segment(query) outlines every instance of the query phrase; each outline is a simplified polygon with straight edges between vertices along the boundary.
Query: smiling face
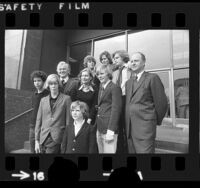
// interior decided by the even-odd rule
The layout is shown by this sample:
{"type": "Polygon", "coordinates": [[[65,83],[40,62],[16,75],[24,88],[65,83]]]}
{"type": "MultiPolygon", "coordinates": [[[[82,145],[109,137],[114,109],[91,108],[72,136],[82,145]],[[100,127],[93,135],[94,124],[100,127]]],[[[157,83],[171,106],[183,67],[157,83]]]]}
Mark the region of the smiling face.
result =
{"type": "Polygon", "coordinates": [[[91,79],[90,75],[88,71],[83,71],[81,74],[81,83],[84,84],[89,84],[92,78],[91,79]]]}
{"type": "Polygon", "coordinates": [[[136,53],[134,54],[133,54],[131,58],[129,63],[130,67],[131,68],[133,72],[137,73],[141,72],[144,68],[145,64],[145,62],[142,58],[141,54],[137,53],[136,53]]]}
{"type": "Polygon", "coordinates": [[[65,78],[69,75],[70,71],[69,66],[68,64],[62,64],[58,66],[57,71],[57,72],[60,77],[61,78],[65,78]]]}
{"type": "Polygon", "coordinates": [[[108,75],[105,69],[101,69],[98,74],[98,77],[101,83],[102,84],[106,84],[106,83],[109,79],[108,75]]]}
{"type": "Polygon", "coordinates": [[[101,63],[107,65],[109,64],[109,59],[105,56],[107,55],[103,55],[101,59],[101,63]]]}

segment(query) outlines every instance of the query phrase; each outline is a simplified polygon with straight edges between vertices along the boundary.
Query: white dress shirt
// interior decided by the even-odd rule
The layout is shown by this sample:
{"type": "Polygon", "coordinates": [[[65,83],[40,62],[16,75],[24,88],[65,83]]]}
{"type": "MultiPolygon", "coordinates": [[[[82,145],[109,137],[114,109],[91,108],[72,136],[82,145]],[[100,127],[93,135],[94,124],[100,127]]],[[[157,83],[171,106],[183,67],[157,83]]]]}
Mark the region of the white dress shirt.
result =
{"type": "Polygon", "coordinates": [[[111,81],[112,80],[109,80],[104,84],[102,86],[104,89],[105,90],[107,86],[111,81]]]}
{"type": "Polygon", "coordinates": [[[126,95],[125,94],[125,85],[127,81],[128,79],[129,81],[130,75],[129,77],[128,71],[129,71],[127,67],[125,66],[122,71],[122,84],[121,82],[122,96],[126,95]]]}
{"type": "Polygon", "coordinates": [[[137,83],[139,81],[141,77],[144,72],[144,70],[142,71],[141,72],[137,74],[137,83]]]}
{"type": "Polygon", "coordinates": [[[64,81],[65,84],[68,80],[70,78],[68,76],[63,79],[61,77],[60,79],[62,83],[64,81]]]}
{"type": "Polygon", "coordinates": [[[85,122],[85,118],[82,122],[77,124],[75,120],[74,123],[74,130],[75,136],[76,136],[85,122]]]}

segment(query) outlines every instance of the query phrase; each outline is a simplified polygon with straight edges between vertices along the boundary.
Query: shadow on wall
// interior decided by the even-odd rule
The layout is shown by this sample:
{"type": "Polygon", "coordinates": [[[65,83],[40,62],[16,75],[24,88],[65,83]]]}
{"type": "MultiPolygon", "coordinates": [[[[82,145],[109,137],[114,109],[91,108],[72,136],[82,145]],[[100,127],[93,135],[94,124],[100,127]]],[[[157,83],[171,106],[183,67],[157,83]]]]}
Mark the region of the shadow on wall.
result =
{"type": "Polygon", "coordinates": [[[31,113],[32,111],[10,122],[5,125],[5,133],[4,137],[5,145],[5,152],[9,152],[15,150],[21,149],[24,148],[24,142],[28,140],[29,139],[28,134],[29,136],[29,125],[31,113]]]}
{"type": "MultiPolygon", "coordinates": [[[[28,113],[9,122],[3,125],[5,126],[4,133],[5,148],[5,152],[11,152],[9,151],[20,149],[24,147],[24,142],[28,140],[28,136],[30,117],[32,112],[28,112],[28,113]]],[[[32,93],[29,91],[21,91],[19,90],[6,88],[5,91],[5,122],[18,115],[30,109],[31,109],[31,97],[32,93]]]]}

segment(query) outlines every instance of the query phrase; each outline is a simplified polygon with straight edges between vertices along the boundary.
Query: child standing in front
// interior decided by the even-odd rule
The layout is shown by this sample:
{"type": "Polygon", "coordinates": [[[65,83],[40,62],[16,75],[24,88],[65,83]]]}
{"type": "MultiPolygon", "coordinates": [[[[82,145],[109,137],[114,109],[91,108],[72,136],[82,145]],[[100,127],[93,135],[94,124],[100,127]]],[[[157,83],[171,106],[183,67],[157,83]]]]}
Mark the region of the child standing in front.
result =
{"type": "Polygon", "coordinates": [[[31,120],[30,124],[29,135],[30,147],[30,151],[31,153],[35,153],[35,127],[37,114],[41,98],[42,98],[48,95],[49,93],[49,91],[43,87],[47,77],[46,73],[42,71],[33,71],[31,75],[31,80],[33,83],[36,90],[35,91],[32,96],[32,108],[33,108],[31,120]]]}
{"type": "Polygon", "coordinates": [[[98,153],[97,145],[96,140],[96,130],[95,126],[89,125],[86,120],[88,118],[88,114],[89,110],[87,104],[83,102],[79,101],[74,101],[76,102],[72,102],[70,109],[71,111],[71,115],[73,119],[73,123],[71,123],[67,128],[66,126],[65,132],[63,137],[63,141],[61,147],[61,153],[86,153],[84,154],[91,153],[98,153]]]}

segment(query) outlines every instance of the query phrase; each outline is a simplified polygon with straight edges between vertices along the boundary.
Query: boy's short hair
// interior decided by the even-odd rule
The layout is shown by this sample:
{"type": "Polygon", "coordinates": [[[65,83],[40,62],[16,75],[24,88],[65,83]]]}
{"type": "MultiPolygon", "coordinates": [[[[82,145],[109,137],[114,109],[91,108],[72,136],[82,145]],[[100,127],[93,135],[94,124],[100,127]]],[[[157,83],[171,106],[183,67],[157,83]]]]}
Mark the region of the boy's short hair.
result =
{"type": "Polygon", "coordinates": [[[107,51],[105,51],[101,53],[99,57],[101,63],[102,61],[102,56],[104,55],[108,58],[109,62],[109,64],[113,64],[111,56],[109,52],[107,51]]]}
{"type": "Polygon", "coordinates": [[[112,55],[113,59],[115,55],[118,54],[126,64],[130,59],[129,56],[130,55],[126,52],[128,51],[122,50],[119,50],[115,51],[112,55]]]}
{"type": "Polygon", "coordinates": [[[50,74],[47,78],[45,83],[44,88],[49,89],[49,85],[53,78],[55,78],[59,86],[59,90],[62,86],[62,85],[58,75],[56,74],[50,74]]]}
{"type": "Polygon", "coordinates": [[[33,80],[34,82],[34,78],[41,78],[42,81],[45,82],[47,78],[47,74],[45,72],[38,70],[34,71],[33,71],[30,76],[32,82],[33,80]]]}
{"type": "Polygon", "coordinates": [[[90,55],[89,55],[85,57],[84,60],[83,64],[86,69],[87,65],[87,61],[88,62],[91,61],[89,62],[94,62],[95,66],[96,65],[96,61],[94,57],[90,55]]]}
{"type": "Polygon", "coordinates": [[[70,108],[70,113],[74,108],[79,107],[80,107],[80,109],[83,115],[84,119],[88,118],[89,116],[89,109],[88,105],[84,102],[80,101],[77,100],[77,101],[72,102],[70,108]]]}
{"type": "Polygon", "coordinates": [[[113,76],[112,73],[113,75],[112,66],[108,64],[109,65],[103,65],[105,64],[102,65],[97,67],[97,75],[98,75],[100,71],[105,70],[105,72],[106,72],[109,79],[112,80],[113,76]]]}

